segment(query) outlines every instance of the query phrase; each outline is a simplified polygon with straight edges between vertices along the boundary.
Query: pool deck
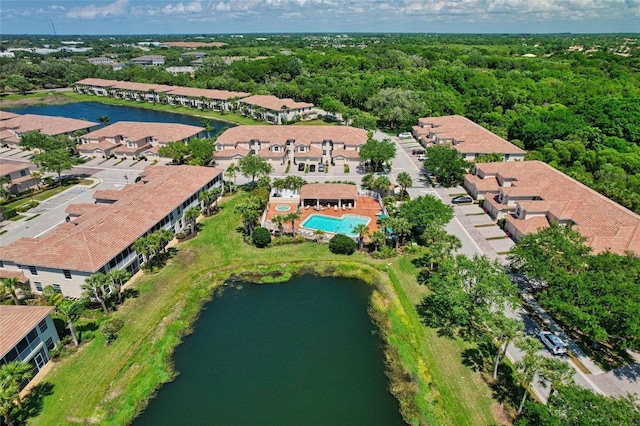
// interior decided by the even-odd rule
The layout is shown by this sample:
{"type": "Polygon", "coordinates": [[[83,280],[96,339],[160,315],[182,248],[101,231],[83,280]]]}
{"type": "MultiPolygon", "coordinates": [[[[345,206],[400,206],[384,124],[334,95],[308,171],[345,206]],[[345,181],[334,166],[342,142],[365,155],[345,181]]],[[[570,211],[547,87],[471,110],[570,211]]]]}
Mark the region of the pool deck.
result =
{"type": "MultiPolygon", "coordinates": [[[[351,209],[336,208],[332,205],[320,210],[316,210],[312,207],[299,209],[300,219],[295,222],[296,234],[299,230],[300,224],[312,214],[319,214],[339,218],[345,215],[349,214],[369,217],[371,220],[368,225],[370,234],[379,229],[377,222],[377,216],[381,211],[379,202],[372,198],[360,196],[357,201],[356,206],[351,209]]],[[[288,200],[271,200],[265,220],[270,221],[275,215],[284,215],[296,211],[299,203],[288,200]],[[291,209],[287,211],[277,211],[275,207],[279,205],[290,205],[291,209]]],[[[284,223],[284,233],[291,233],[291,223],[284,223]]]]}

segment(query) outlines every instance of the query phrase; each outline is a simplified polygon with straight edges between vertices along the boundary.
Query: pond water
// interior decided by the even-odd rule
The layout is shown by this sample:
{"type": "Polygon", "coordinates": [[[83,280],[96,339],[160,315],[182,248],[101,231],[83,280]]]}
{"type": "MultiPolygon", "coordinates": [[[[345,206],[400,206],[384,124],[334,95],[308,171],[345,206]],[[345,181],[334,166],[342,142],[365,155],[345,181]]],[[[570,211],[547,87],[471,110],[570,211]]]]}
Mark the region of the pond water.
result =
{"type": "Polygon", "coordinates": [[[385,375],[381,340],[367,313],[368,300],[372,291],[370,286],[354,279],[326,278],[304,275],[282,284],[265,284],[233,283],[204,307],[191,335],[187,336],[174,353],[175,367],[179,374],[174,381],[163,386],[144,412],[132,423],[136,426],[149,425],[363,425],[403,425],[398,403],[387,390],[388,381],[385,375]]]}
{"type": "MultiPolygon", "coordinates": [[[[34,114],[52,116],[58,116],[79,119],[85,119],[99,124],[98,117],[102,116],[106,116],[110,118],[110,124],[121,121],[179,123],[198,126],[202,126],[202,119],[198,117],[150,109],[104,104],[97,102],[80,102],[57,105],[31,106],[6,110],[8,111],[21,114],[34,114]]],[[[217,129],[213,134],[225,127],[233,127],[233,124],[228,123],[216,120],[211,120],[211,124],[217,129]]]]}

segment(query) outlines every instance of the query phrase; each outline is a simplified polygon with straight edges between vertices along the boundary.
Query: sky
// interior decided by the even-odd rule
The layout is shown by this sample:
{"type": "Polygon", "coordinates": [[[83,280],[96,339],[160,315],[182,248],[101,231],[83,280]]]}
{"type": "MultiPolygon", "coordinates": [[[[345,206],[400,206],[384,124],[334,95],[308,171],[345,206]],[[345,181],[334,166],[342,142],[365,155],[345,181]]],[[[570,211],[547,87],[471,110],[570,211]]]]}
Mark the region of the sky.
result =
{"type": "Polygon", "coordinates": [[[600,33],[640,32],[640,0],[197,0],[189,1],[161,0],[0,0],[0,34],[53,34],[53,25],[57,34],[89,35],[100,34],[214,34],[327,32],[336,33],[370,32],[379,33],[397,32],[424,33],[600,33]]]}

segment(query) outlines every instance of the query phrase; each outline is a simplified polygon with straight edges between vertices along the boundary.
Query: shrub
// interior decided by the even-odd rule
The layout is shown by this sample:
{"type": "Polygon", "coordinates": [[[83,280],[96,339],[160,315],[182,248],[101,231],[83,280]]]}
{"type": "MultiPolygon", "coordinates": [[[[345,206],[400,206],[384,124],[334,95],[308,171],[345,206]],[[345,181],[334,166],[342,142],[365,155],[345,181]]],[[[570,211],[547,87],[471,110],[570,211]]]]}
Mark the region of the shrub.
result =
{"type": "Polygon", "coordinates": [[[102,322],[99,328],[100,332],[105,336],[106,340],[106,344],[108,345],[115,341],[117,337],[117,333],[120,331],[124,324],[124,321],[118,318],[111,318],[102,322]]]}
{"type": "Polygon", "coordinates": [[[175,237],[180,240],[185,239],[187,237],[187,233],[183,232],[179,232],[175,234],[175,237]]]}
{"type": "Polygon", "coordinates": [[[271,242],[271,235],[268,229],[262,227],[258,227],[253,231],[252,235],[252,239],[253,243],[256,247],[261,248],[268,246],[271,242]]]}
{"type": "Polygon", "coordinates": [[[4,208],[2,211],[2,215],[5,220],[13,217],[17,215],[17,213],[15,209],[13,208],[4,208]]]}
{"type": "Polygon", "coordinates": [[[332,253],[337,254],[341,254],[350,255],[354,253],[357,247],[355,241],[345,235],[337,234],[330,240],[329,245],[329,249],[332,253]]]}
{"type": "Polygon", "coordinates": [[[376,259],[386,259],[391,258],[397,256],[397,251],[391,247],[387,246],[382,246],[379,250],[372,253],[371,254],[372,257],[376,259]]]}

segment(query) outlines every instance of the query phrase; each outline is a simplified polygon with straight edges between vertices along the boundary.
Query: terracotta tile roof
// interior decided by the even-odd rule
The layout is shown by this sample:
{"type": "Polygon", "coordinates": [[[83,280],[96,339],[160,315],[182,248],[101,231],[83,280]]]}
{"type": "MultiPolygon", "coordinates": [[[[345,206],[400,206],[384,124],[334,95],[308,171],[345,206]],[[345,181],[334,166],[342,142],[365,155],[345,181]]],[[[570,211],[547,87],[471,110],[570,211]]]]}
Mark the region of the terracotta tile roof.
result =
{"type": "Polygon", "coordinates": [[[107,87],[105,88],[111,87],[117,83],[119,82],[117,81],[104,79],[94,78],[88,78],[75,82],[76,85],[86,85],[90,86],[107,87]]]}
{"type": "Polygon", "coordinates": [[[108,209],[110,206],[102,204],[86,203],[80,203],[76,204],[69,204],[65,210],[65,214],[66,213],[73,216],[80,216],[98,209],[108,209]]]}
{"type": "Polygon", "coordinates": [[[254,95],[242,99],[241,102],[275,111],[289,110],[314,107],[314,103],[298,102],[290,98],[280,98],[270,95],[254,95]],[[282,107],[286,105],[286,109],[282,107]]]}
{"type": "Polygon", "coordinates": [[[307,149],[303,152],[296,151],[295,153],[295,157],[300,159],[311,158],[321,158],[322,156],[322,150],[319,149],[314,147],[308,147],[308,149],[307,149]]]}
{"type": "Polygon", "coordinates": [[[113,124],[89,133],[82,136],[82,139],[90,141],[91,143],[100,141],[106,138],[114,138],[118,136],[134,141],[143,140],[147,138],[153,138],[153,144],[162,144],[173,141],[179,141],[195,137],[206,129],[202,127],[194,126],[176,123],[158,123],[136,122],[120,121],[113,124]]]}
{"type": "Polygon", "coordinates": [[[18,162],[2,159],[0,159],[0,176],[8,175],[14,172],[30,168],[30,163],[22,162],[18,162]]]}
{"type": "Polygon", "coordinates": [[[107,152],[121,145],[120,143],[115,144],[108,140],[103,140],[99,142],[93,142],[77,145],[78,151],[82,153],[92,153],[98,150],[102,151],[107,152]]]}
{"type": "Polygon", "coordinates": [[[283,159],[286,153],[284,151],[276,152],[272,151],[268,149],[261,149],[257,154],[259,157],[264,158],[277,159],[283,159]]]}
{"type": "Polygon", "coordinates": [[[130,245],[206,184],[224,172],[220,169],[192,166],[148,166],[143,173],[143,179],[138,183],[125,186],[118,201],[108,206],[82,216],[78,220],[60,225],[52,231],[38,238],[23,238],[5,247],[0,247],[0,259],[13,261],[21,264],[89,272],[93,273],[101,268],[115,256],[130,245]]]}
{"type": "Polygon", "coordinates": [[[419,119],[419,125],[427,129],[433,134],[437,134],[440,138],[445,139],[452,138],[459,142],[452,146],[461,153],[470,154],[480,153],[481,154],[499,153],[508,154],[519,154],[523,155],[527,152],[521,149],[470,120],[464,117],[456,115],[451,116],[435,117],[427,117],[419,119]]]}
{"type": "Polygon", "coordinates": [[[0,121],[0,129],[10,129],[15,132],[24,133],[31,131],[39,131],[42,133],[53,136],[71,133],[82,130],[87,130],[100,124],[92,122],[77,119],[30,114],[25,114],[9,119],[0,121]]]}
{"type": "MultiPolygon", "coordinates": [[[[486,180],[497,182],[497,178],[508,179],[512,186],[500,188],[502,192],[509,196],[524,196],[539,197],[539,200],[518,200],[520,207],[525,210],[529,208],[539,210],[547,207],[547,214],[541,218],[547,222],[555,219],[574,222],[574,228],[583,234],[596,254],[609,249],[613,252],[620,254],[627,250],[640,254],[640,215],[636,214],[548,165],[538,161],[523,161],[520,162],[484,163],[476,164],[476,175],[485,175],[486,180]]],[[[520,230],[535,230],[540,224],[540,216],[528,217],[524,219],[508,219],[520,230]]]]}
{"type": "Polygon", "coordinates": [[[48,315],[55,309],[50,306],[11,306],[0,305],[0,328],[2,335],[2,339],[0,339],[0,357],[2,357],[10,350],[48,315]]]}
{"type": "Polygon", "coordinates": [[[0,110],[0,121],[16,117],[17,117],[21,114],[18,114],[10,112],[0,110]]]}
{"type": "Polygon", "coordinates": [[[329,200],[342,199],[358,199],[358,190],[356,185],[346,184],[335,184],[314,183],[312,184],[302,185],[300,192],[300,200],[311,199],[329,200]]]}
{"type": "Polygon", "coordinates": [[[153,84],[130,82],[120,81],[116,81],[114,85],[110,86],[114,89],[133,91],[144,92],[148,92],[152,90],[157,93],[168,92],[176,88],[173,86],[163,85],[157,84],[153,84]]]}
{"type": "Polygon", "coordinates": [[[25,283],[30,280],[21,272],[19,271],[14,271],[2,269],[0,269],[0,278],[18,278],[18,279],[21,283],[25,283]]]}
{"type": "Polygon", "coordinates": [[[19,139],[14,133],[6,129],[0,129],[0,139],[2,143],[13,144],[18,144],[20,140],[19,139]]]}
{"type": "Polygon", "coordinates": [[[475,186],[479,192],[499,192],[500,187],[496,179],[483,179],[475,175],[466,175],[465,180],[470,184],[475,185],[475,186]]]}
{"type": "Polygon", "coordinates": [[[511,223],[520,232],[525,235],[535,233],[550,226],[549,223],[545,216],[535,216],[529,219],[525,220],[519,220],[510,215],[506,215],[506,220],[511,223]]]}
{"type": "Polygon", "coordinates": [[[214,152],[214,158],[221,159],[227,159],[241,157],[245,157],[249,155],[250,151],[249,149],[241,147],[234,147],[236,148],[226,149],[214,152]]]}
{"type": "Polygon", "coordinates": [[[228,100],[234,98],[242,98],[250,95],[250,93],[229,91],[222,90],[206,89],[186,87],[176,87],[167,94],[178,96],[185,96],[198,98],[202,97],[215,100],[228,100]]]}
{"type": "Polygon", "coordinates": [[[340,148],[336,149],[333,149],[331,157],[336,158],[343,157],[348,159],[355,160],[360,159],[359,152],[354,150],[355,149],[345,149],[340,148]]]}
{"type": "Polygon", "coordinates": [[[296,126],[284,125],[280,126],[258,125],[242,125],[227,129],[226,131],[219,136],[216,142],[226,146],[234,146],[239,142],[248,142],[254,139],[275,144],[283,144],[290,140],[295,140],[297,144],[302,143],[307,145],[313,142],[319,143],[325,140],[331,140],[335,143],[343,143],[348,146],[356,146],[367,143],[367,134],[365,130],[347,126],[296,126]]]}

